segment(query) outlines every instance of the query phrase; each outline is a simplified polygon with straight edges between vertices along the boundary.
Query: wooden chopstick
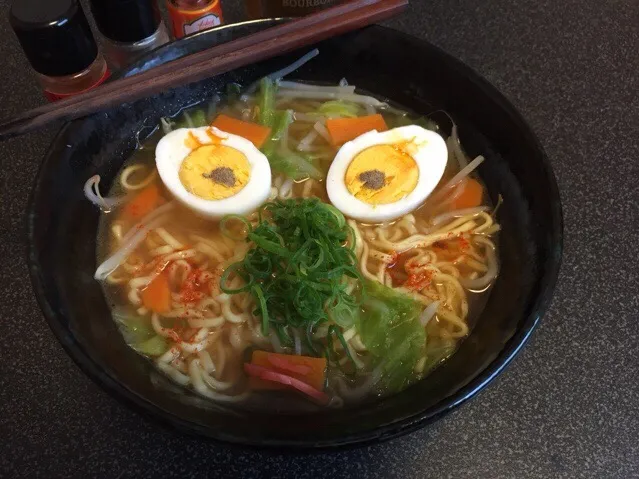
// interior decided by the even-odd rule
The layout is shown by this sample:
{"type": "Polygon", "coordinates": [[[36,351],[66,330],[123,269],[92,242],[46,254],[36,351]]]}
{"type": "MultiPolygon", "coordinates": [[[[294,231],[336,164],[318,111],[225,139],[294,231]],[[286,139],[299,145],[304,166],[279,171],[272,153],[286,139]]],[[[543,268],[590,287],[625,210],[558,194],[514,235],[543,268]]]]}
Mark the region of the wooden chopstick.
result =
{"type": "Polygon", "coordinates": [[[28,111],[0,124],[0,141],[44,126],[55,121],[69,121],[124,103],[140,99],[176,87],[195,82],[259,61],[274,57],[388,18],[402,11],[408,5],[408,0],[352,0],[319,12],[173,61],[130,77],[116,80],[82,94],[28,111]]]}

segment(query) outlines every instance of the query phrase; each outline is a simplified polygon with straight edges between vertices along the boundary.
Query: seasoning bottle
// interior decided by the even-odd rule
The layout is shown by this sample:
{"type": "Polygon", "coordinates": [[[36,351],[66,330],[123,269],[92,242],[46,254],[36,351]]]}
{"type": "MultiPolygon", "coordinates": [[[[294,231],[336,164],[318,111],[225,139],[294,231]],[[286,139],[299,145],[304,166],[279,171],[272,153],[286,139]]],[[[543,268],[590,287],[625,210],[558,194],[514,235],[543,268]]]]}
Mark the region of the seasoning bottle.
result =
{"type": "Polygon", "coordinates": [[[173,34],[178,38],[217,26],[223,23],[223,17],[220,0],[167,0],[167,7],[173,28],[173,34]]]}
{"type": "Polygon", "coordinates": [[[108,78],[109,73],[107,65],[97,46],[84,13],[77,0],[15,0],[10,11],[10,23],[31,65],[38,75],[38,79],[44,90],[45,95],[51,102],[88,90],[101,84],[108,78]]]}
{"type": "Polygon", "coordinates": [[[90,4],[97,27],[103,37],[103,51],[109,66],[113,69],[119,69],[128,64],[143,54],[169,41],[169,37],[156,4],[154,0],[90,0],[90,4]]]}
{"type": "Polygon", "coordinates": [[[245,4],[248,16],[252,19],[276,17],[297,17],[306,15],[329,7],[339,2],[339,0],[245,0],[245,4]]]}

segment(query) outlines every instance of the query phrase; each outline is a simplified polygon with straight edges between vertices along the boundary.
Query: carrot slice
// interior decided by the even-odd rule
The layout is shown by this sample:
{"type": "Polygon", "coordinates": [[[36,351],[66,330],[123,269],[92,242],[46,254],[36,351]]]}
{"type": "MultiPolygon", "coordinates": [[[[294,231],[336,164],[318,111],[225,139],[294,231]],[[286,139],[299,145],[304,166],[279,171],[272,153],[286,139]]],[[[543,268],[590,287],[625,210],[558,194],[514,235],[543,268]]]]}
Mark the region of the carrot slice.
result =
{"type": "Polygon", "coordinates": [[[141,299],[144,307],[156,313],[163,313],[169,311],[171,306],[171,294],[168,279],[165,273],[162,272],[153,280],[149,284],[141,293],[141,299]]]}
{"type": "Polygon", "coordinates": [[[279,357],[274,355],[269,355],[268,360],[275,368],[286,371],[302,375],[306,375],[312,371],[312,368],[306,365],[296,364],[293,362],[279,357]]]}
{"type": "Polygon", "coordinates": [[[249,140],[258,148],[261,148],[264,143],[269,137],[271,132],[271,128],[254,123],[240,120],[221,114],[215,119],[211,125],[227,133],[237,135],[249,140]]]}
{"type": "MultiPolygon", "coordinates": [[[[302,381],[319,390],[323,389],[325,380],[326,362],[326,358],[317,358],[304,356],[280,354],[257,350],[253,352],[251,363],[255,365],[275,370],[294,377],[302,381]]],[[[275,385],[269,384],[264,384],[260,381],[253,384],[256,388],[273,389],[275,385]]]]}
{"type": "Polygon", "coordinates": [[[483,194],[483,187],[476,179],[468,178],[461,194],[451,204],[451,209],[453,210],[477,207],[481,205],[483,194]]]}
{"type": "Polygon", "coordinates": [[[380,131],[386,131],[388,128],[381,114],[368,115],[370,116],[350,118],[343,118],[327,119],[326,126],[329,132],[333,145],[337,146],[353,139],[369,131],[375,130],[380,131]]]}
{"type": "Polygon", "coordinates": [[[123,207],[124,214],[132,218],[142,218],[152,211],[158,204],[160,200],[160,192],[158,187],[155,183],[145,188],[123,207]]]}
{"type": "Polygon", "coordinates": [[[244,363],[244,371],[249,375],[263,380],[280,384],[286,387],[291,387],[307,395],[322,404],[326,404],[330,401],[328,395],[304,382],[291,376],[274,371],[263,367],[248,363],[244,363]]]}

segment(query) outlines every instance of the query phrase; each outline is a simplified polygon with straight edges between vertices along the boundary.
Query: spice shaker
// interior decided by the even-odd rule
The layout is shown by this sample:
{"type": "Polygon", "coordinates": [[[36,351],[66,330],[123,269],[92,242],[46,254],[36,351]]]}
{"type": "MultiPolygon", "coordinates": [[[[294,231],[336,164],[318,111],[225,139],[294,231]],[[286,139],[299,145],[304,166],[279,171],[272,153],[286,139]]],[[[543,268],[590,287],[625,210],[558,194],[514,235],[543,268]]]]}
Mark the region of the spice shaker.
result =
{"type": "Polygon", "coordinates": [[[10,10],[10,23],[29,61],[36,73],[45,95],[52,102],[87,90],[103,83],[109,76],[108,67],[98,48],[85,15],[77,0],[14,0],[10,10]]]}
{"type": "Polygon", "coordinates": [[[91,9],[98,29],[103,37],[103,50],[107,61],[112,69],[119,69],[130,63],[143,54],[169,41],[169,36],[154,0],[90,0],[91,9]]]}
{"type": "Polygon", "coordinates": [[[181,38],[188,35],[217,26],[223,23],[223,17],[220,0],[167,0],[167,7],[173,27],[173,33],[176,38],[181,38]]]}

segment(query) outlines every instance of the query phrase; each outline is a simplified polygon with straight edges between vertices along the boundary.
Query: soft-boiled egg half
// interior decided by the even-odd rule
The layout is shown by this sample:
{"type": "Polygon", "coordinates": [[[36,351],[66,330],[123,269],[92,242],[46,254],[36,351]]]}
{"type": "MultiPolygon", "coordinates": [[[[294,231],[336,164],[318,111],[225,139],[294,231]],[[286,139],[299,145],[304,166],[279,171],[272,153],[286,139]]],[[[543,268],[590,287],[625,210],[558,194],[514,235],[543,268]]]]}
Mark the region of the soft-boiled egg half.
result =
{"type": "Polygon", "coordinates": [[[410,125],[389,130],[384,132],[370,131],[343,145],[332,162],[326,181],[327,193],[332,204],[347,216],[365,222],[382,222],[392,220],[410,212],[420,206],[436,187],[444,172],[448,157],[446,144],[441,136],[436,133],[415,125],[410,125]]]}
{"type": "Polygon", "coordinates": [[[268,160],[250,141],[239,136],[227,133],[213,127],[176,129],[162,138],[156,147],[156,163],[159,174],[164,184],[177,199],[198,213],[212,217],[219,217],[229,214],[246,214],[258,208],[268,197],[271,185],[271,172],[268,160]]]}

